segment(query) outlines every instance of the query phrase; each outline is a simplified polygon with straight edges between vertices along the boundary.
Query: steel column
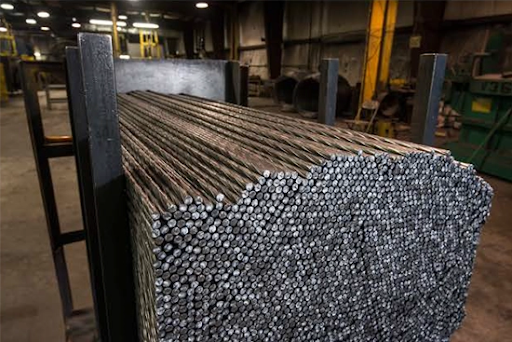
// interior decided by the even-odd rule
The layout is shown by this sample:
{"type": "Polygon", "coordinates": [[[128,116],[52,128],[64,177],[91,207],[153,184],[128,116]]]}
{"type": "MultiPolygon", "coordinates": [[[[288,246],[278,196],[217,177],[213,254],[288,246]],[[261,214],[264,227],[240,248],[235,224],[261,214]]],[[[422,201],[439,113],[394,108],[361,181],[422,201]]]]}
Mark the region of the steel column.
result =
{"type": "Polygon", "coordinates": [[[320,81],[319,104],[318,121],[321,123],[332,126],[335,124],[337,97],[338,74],[339,66],[339,60],[337,59],[328,58],[321,61],[320,72],[321,70],[320,81]]]}
{"type": "Polygon", "coordinates": [[[91,169],[91,161],[88,144],[89,142],[87,121],[85,104],[83,95],[83,80],[78,47],[66,47],[66,54],[67,73],[68,83],[68,94],[70,113],[70,122],[72,131],[75,154],[75,158],[80,197],[80,201],[85,232],[87,237],[86,244],[88,255],[90,277],[96,323],[98,334],[103,337],[108,335],[108,330],[106,304],[102,273],[99,237],[94,204],[90,202],[93,197],[93,183],[92,174],[86,171],[91,169]]]}
{"type": "Polygon", "coordinates": [[[266,1],[263,3],[264,9],[265,37],[269,75],[270,79],[276,79],[281,73],[282,44],[283,40],[282,33],[283,29],[284,11],[284,1],[266,1]]]}
{"type": "Polygon", "coordinates": [[[411,128],[412,134],[412,141],[418,143],[433,146],[434,142],[434,137],[439,109],[439,104],[441,97],[447,58],[447,54],[424,54],[420,56],[420,63],[418,73],[412,118],[411,128]]]}
{"type": "Polygon", "coordinates": [[[249,79],[249,67],[245,65],[241,65],[243,66],[240,66],[240,105],[248,107],[249,79]]]}
{"type": "Polygon", "coordinates": [[[115,2],[111,2],[111,13],[112,29],[112,33],[113,47],[114,57],[118,58],[121,53],[120,45],[119,36],[117,29],[117,17],[118,13],[116,4],[115,2]]]}
{"type": "Polygon", "coordinates": [[[420,61],[420,55],[426,53],[435,53],[439,51],[442,36],[443,22],[444,24],[443,18],[446,5],[446,1],[443,0],[439,1],[429,2],[415,1],[413,2],[414,8],[414,20],[412,37],[415,37],[420,46],[410,46],[410,78],[416,78],[420,61]]]}
{"type": "Polygon", "coordinates": [[[187,22],[184,26],[183,35],[184,43],[186,58],[189,59],[193,59],[194,57],[194,28],[193,23],[189,22],[187,22]]]}
{"type": "Polygon", "coordinates": [[[88,230],[96,230],[102,273],[106,322],[106,327],[102,326],[101,341],[138,341],[135,303],[134,282],[130,236],[127,218],[124,177],[121,156],[121,151],[117,112],[116,90],[111,40],[110,36],[82,33],[78,37],[78,43],[83,81],[83,117],[79,119],[87,125],[88,141],[80,141],[83,149],[78,156],[82,171],[90,174],[92,183],[81,185],[90,187],[90,192],[83,191],[85,204],[93,217],[87,217],[88,230]]]}
{"type": "Polygon", "coordinates": [[[213,58],[218,59],[225,59],[226,55],[224,47],[225,38],[224,23],[224,13],[223,8],[217,7],[216,6],[211,10],[213,10],[211,22],[211,28],[213,51],[213,58]]]}

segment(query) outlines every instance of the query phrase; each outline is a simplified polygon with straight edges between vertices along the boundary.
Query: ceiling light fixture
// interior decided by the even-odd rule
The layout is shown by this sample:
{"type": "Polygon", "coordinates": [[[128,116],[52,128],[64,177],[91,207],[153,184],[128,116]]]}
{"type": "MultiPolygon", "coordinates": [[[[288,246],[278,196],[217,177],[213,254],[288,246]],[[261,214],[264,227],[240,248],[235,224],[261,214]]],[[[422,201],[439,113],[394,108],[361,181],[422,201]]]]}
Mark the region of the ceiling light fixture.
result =
{"type": "Polygon", "coordinates": [[[137,28],[148,29],[158,29],[159,27],[159,25],[158,24],[150,23],[139,22],[135,22],[134,24],[133,22],[133,27],[137,28]]]}
{"type": "MultiPolygon", "coordinates": [[[[89,22],[90,24],[104,26],[112,26],[113,24],[113,22],[109,20],[93,19],[92,18],[89,22]]],[[[126,22],[121,21],[117,21],[117,26],[124,27],[126,26],[126,22]]]]}
{"type": "Polygon", "coordinates": [[[7,32],[7,28],[5,27],[0,27],[0,32],[7,32]]]}
{"type": "Polygon", "coordinates": [[[130,56],[128,55],[120,55],[119,58],[122,59],[130,59],[130,56]]]}
{"type": "Polygon", "coordinates": [[[50,17],[50,14],[48,12],[42,11],[40,12],[39,13],[38,11],[37,16],[41,18],[46,18],[50,17]]]}
{"type": "Polygon", "coordinates": [[[29,18],[27,20],[26,18],[26,23],[32,25],[38,24],[37,23],[37,21],[35,19],[29,18]]]}
{"type": "Polygon", "coordinates": [[[74,23],[73,23],[70,25],[74,28],[80,28],[81,26],[81,24],[76,22],[74,23]]]}
{"type": "Polygon", "coordinates": [[[36,51],[32,54],[36,57],[41,57],[41,53],[37,51],[36,51]]]}
{"type": "Polygon", "coordinates": [[[204,2],[199,2],[195,4],[196,8],[203,9],[207,8],[209,7],[208,3],[204,2]]]}
{"type": "Polygon", "coordinates": [[[13,10],[14,8],[14,6],[12,4],[8,3],[2,3],[1,5],[0,3],[0,8],[4,9],[5,10],[13,10]]]}
{"type": "Polygon", "coordinates": [[[44,31],[48,31],[51,29],[48,27],[44,26],[40,28],[42,29],[40,30],[44,31]]]}
{"type": "Polygon", "coordinates": [[[125,15],[120,15],[119,14],[118,19],[122,20],[126,20],[129,18],[125,15]]]}

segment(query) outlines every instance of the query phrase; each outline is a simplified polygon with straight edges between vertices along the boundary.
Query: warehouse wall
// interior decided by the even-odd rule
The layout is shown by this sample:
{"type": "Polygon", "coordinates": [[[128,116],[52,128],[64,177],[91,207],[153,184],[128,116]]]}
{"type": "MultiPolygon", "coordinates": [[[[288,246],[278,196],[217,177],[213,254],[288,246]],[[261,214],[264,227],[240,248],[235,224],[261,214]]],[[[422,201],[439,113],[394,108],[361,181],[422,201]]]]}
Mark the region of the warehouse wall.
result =
{"type": "MultiPolygon", "coordinates": [[[[283,71],[294,69],[309,69],[316,70],[320,60],[325,57],[340,58],[340,73],[353,85],[359,81],[364,57],[364,44],[370,1],[318,1],[312,2],[288,1],[286,4],[283,31],[284,46],[282,60],[283,71]]],[[[250,74],[268,78],[267,58],[264,43],[263,6],[260,2],[247,1],[239,4],[240,38],[240,61],[250,65],[250,74]]],[[[405,0],[399,2],[396,27],[399,31],[394,38],[390,75],[393,78],[407,78],[409,73],[409,38],[412,31],[414,13],[412,1],[405,0]]],[[[487,32],[493,25],[483,24],[477,26],[454,28],[445,31],[442,42],[441,52],[450,53],[449,64],[455,63],[464,54],[481,51],[487,32]]],[[[445,21],[461,20],[512,14],[512,2],[504,1],[470,1],[448,0],[444,17],[445,21]]]]}
{"type": "MultiPolygon", "coordinates": [[[[340,74],[347,78],[352,85],[359,81],[364,55],[364,40],[370,1],[355,1],[351,2],[321,1],[309,2],[291,1],[286,3],[283,30],[284,47],[282,61],[283,71],[298,69],[305,69],[316,70],[322,58],[340,58],[340,74]]],[[[243,2],[239,7],[241,61],[250,65],[250,74],[268,78],[267,58],[264,43],[263,7],[261,2],[243,2]]],[[[399,6],[397,17],[397,27],[405,27],[412,26],[413,18],[413,4],[409,1],[402,1],[399,6]]],[[[408,70],[403,56],[396,56],[392,60],[401,61],[401,66],[392,70],[392,75],[398,75],[408,70]]],[[[408,37],[398,35],[395,39],[398,44],[398,51],[407,52],[408,37]]]]}
{"type": "Polygon", "coordinates": [[[446,6],[444,17],[445,20],[456,20],[478,18],[512,14],[512,2],[499,0],[477,1],[448,0],[446,6]]]}
{"type": "MultiPolygon", "coordinates": [[[[471,53],[484,51],[487,37],[499,26],[504,25],[488,24],[483,24],[470,27],[460,27],[447,30],[443,38],[441,48],[441,52],[449,54],[448,61],[449,65],[453,65],[459,61],[465,56],[471,53]]],[[[512,14],[512,2],[508,1],[493,1],[495,0],[477,2],[471,1],[461,1],[449,0],[447,4],[444,15],[444,21],[455,20],[467,20],[488,17],[508,15],[512,14]]]]}

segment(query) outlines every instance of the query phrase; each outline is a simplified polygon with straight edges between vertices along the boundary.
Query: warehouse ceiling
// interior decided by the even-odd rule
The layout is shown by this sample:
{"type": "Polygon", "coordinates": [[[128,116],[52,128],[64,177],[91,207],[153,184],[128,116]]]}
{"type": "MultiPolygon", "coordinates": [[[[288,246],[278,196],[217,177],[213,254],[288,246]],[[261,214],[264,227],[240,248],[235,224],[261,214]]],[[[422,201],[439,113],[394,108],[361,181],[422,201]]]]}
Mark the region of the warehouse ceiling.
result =
{"type": "MultiPolygon", "coordinates": [[[[0,14],[12,27],[16,31],[42,32],[41,27],[49,27],[48,33],[52,33],[57,36],[64,37],[74,36],[79,31],[92,31],[103,32],[112,30],[110,26],[94,25],[89,24],[91,19],[104,20],[110,20],[111,1],[82,1],[62,0],[58,1],[46,0],[24,0],[6,1],[0,0],[0,4],[10,4],[13,8],[9,10],[10,6],[1,6],[0,14]],[[38,12],[47,12],[50,16],[46,18],[38,17],[38,12]],[[82,25],[78,27],[72,27],[73,23],[82,25]]],[[[117,19],[127,24],[117,30],[124,32],[136,33],[132,23],[139,22],[148,22],[156,24],[163,30],[182,30],[184,23],[192,21],[199,21],[208,20],[216,9],[223,9],[228,7],[230,2],[208,2],[208,8],[198,9],[195,1],[160,1],[127,0],[123,1],[115,1],[118,13],[122,19],[117,19]]]]}

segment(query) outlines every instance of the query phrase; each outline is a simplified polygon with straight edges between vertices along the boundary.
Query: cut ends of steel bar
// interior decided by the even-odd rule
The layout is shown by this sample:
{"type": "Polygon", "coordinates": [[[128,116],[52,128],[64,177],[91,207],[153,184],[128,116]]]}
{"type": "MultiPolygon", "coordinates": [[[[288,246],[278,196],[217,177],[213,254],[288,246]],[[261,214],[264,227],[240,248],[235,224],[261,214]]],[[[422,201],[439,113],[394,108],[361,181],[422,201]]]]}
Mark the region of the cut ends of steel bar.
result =
{"type": "Polygon", "coordinates": [[[493,189],[471,167],[457,162],[445,151],[325,126],[241,107],[192,97],[137,92],[118,96],[134,255],[140,331],[144,341],[447,341],[464,318],[464,306],[481,229],[490,211],[493,189]]]}

